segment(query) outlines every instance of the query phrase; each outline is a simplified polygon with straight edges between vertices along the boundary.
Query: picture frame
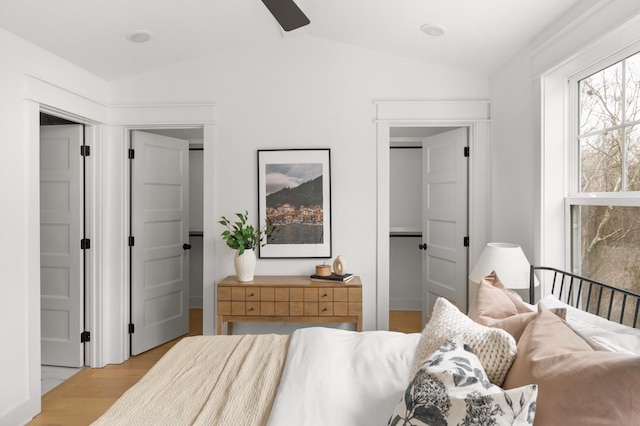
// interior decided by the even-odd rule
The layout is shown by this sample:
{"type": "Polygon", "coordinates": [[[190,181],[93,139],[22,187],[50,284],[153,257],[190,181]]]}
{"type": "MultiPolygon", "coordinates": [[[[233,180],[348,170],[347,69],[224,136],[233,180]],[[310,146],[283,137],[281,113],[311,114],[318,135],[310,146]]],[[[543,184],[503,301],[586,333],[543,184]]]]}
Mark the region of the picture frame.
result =
{"type": "Polygon", "coordinates": [[[259,251],[259,258],[331,258],[332,251],[331,224],[331,178],[330,149],[271,149],[258,151],[258,191],[259,223],[263,225],[267,219],[274,225],[274,233],[266,239],[266,243],[259,251]]]}

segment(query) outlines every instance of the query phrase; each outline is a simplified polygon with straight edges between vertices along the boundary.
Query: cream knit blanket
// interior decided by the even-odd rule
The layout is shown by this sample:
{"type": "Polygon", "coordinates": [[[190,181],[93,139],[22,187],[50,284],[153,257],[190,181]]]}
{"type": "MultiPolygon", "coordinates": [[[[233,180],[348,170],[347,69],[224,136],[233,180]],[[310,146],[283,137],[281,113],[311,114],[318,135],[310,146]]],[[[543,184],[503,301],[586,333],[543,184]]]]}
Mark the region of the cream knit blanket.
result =
{"type": "Polygon", "coordinates": [[[240,336],[200,336],[184,338],[168,351],[140,381],[121,396],[107,412],[92,425],[235,425],[263,425],[267,422],[286,356],[290,336],[278,335],[244,335],[240,336]]]}

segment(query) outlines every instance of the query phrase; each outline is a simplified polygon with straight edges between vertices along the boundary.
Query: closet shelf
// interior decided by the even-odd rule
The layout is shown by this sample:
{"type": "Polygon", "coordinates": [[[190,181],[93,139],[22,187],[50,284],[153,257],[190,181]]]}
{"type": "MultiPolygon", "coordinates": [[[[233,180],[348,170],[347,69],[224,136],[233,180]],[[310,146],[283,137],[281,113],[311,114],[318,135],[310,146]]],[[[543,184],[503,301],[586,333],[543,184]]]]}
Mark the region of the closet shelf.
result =
{"type": "Polygon", "coordinates": [[[390,227],[390,237],[422,237],[422,232],[421,228],[415,227],[390,227]]]}

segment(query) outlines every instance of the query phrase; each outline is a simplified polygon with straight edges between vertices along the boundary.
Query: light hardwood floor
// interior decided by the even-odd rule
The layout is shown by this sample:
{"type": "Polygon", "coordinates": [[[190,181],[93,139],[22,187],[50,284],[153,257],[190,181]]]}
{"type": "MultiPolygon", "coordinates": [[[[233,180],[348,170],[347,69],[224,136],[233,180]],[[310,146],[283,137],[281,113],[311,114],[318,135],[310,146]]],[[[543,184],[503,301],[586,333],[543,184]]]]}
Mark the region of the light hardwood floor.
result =
{"type": "MultiPolygon", "coordinates": [[[[181,339],[179,338],[132,358],[121,364],[108,366],[98,369],[85,368],[60,385],[49,392],[42,397],[42,412],[31,421],[28,425],[71,426],[82,426],[89,425],[101,415],[128,389],[132,386],[173,346],[181,339]]],[[[422,331],[421,312],[403,311],[391,311],[390,316],[390,330],[410,333],[422,331]]],[[[188,335],[202,335],[202,309],[190,309],[190,331],[188,335]]]]}
{"type": "Polygon", "coordinates": [[[397,331],[407,333],[421,333],[424,326],[422,322],[422,311],[390,311],[389,316],[389,329],[392,331],[397,331]]]}

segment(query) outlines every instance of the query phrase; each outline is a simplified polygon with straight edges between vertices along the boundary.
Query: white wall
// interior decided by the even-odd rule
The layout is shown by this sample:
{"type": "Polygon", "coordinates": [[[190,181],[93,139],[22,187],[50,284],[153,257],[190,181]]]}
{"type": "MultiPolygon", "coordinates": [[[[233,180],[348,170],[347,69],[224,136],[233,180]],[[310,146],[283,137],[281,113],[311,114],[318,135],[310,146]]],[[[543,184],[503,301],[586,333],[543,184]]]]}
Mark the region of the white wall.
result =
{"type": "Polygon", "coordinates": [[[521,53],[498,72],[491,77],[491,102],[492,124],[491,132],[490,197],[491,212],[490,227],[488,231],[489,241],[519,244],[528,258],[532,261],[533,249],[533,223],[535,187],[534,172],[539,165],[534,161],[534,150],[535,142],[533,81],[531,77],[531,63],[527,54],[521,53]]]}
{"type": "MultiPolygon", "coordinates": [[[[107,86],[104,82],[0,29],[0,52],[2,56],[0,71],[0,142],[2,153],[0,157],[0,193],[3,202],[0,208],[0,305],[0,378],[0,424],[20,424],[38,412],[40,407],[40,342],[39,291],[40,287],[39,252],[39,150],[38,136],[28,132],[31,120],[38,120],[38,106],[26,98],[47,98],[24,78],[26,73],[69,88],[81,94],[97,100],[107,99],[107,86]]],[[[67,99],[59,99],[68,111],[91,116],[95,111],[67,99]]]]}
{"type": "MultiPolygon", "coordinates": [[[[213,165],[215,177],[213,204],[205,205],[205,220],[216,221],[221,216],[248,209],[255,221],[257,212],[257,150],[265,148],[330,148],[332,168],[332,218],[333,256],[342,255],[347,259],[350,271],[361,275],[364,289],[364,329],[375,329],[376,311],[376,136],[374,100],[397,99],[480,99],[488,97],[488,80],[483,77],[310,37],[295,37],[234,50],[117,82],[113,86],[111,103],[198,102],[214,100],[216,104],[216,139],[213,165]]],[[[211,296],[214,282],[233,272],[232,253],[219,238],[220,228],[216,224],[214,236],[205,237],[205,262],[214,262],[214,275],[204,279],[211,296]],[[208,238],[213,238],[214,252],[208,259],[206,248],[208,238]]],[[[290,260],[258,259],[256,274],[310,274],[318,259],[294,259],[290,260]]],[[[205,322],[208,302],[205,298],[205,322]]],[[[204,327],[213,330],[212,322],[204,327]]]]}

